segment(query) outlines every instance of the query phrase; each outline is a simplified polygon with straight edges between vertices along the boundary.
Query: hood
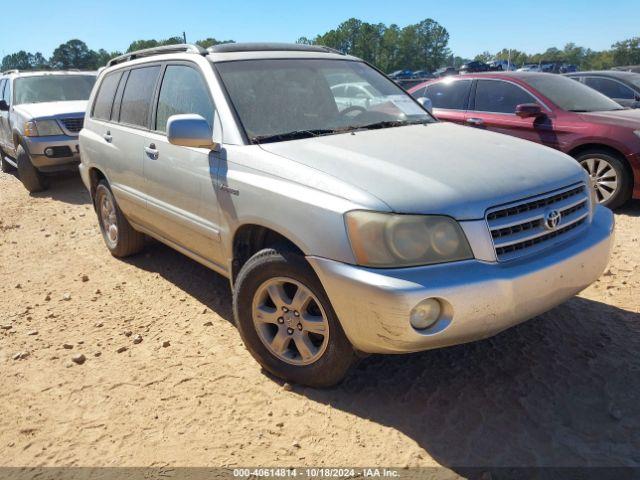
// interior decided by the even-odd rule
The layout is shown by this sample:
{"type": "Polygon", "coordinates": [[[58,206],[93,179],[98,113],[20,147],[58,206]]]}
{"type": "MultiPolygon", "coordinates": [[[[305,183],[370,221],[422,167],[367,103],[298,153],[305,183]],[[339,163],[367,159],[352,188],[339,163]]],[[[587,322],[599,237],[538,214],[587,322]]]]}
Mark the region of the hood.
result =
{"type": "Polygon", "coordinates": [[[640,109],[624,109],[626,110],[621,110],[597,112],[581,113],[580,115],[588,122],[597,122],[620,127],[626,127],[636,129],[640,129],[640,109]]]}
{"type": "Polygon", "coordinates": [[[87,108],[87,100],[81,101],[69,101],[22,104],[15,107],[15,111],[31,119],[38,119],[65,116],[84,116],[87,108]]]}
{"type": "Polygon", "coordinates": [[[399,213],[433,214],[448,215],[460,220],[481,219],[488,208],[557,189],[585,180],[586,175],[581,167],[571,158],[557,151],[520,139],[443,122],[426,125],[420,125],[326,136],[286,142],[268,143],[260,146],[265,150],[333,176],[366,192],[388,205],[390,210],[399,213]]]}

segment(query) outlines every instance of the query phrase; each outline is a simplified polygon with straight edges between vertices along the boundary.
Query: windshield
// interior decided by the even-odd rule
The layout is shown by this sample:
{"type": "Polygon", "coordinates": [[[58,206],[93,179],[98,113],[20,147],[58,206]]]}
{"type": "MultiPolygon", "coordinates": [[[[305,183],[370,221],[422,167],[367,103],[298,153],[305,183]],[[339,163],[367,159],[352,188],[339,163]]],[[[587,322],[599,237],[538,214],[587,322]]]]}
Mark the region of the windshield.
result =
{"type": "Polygon", "coordinates": [[[15,106],[23,104],[63,101],[86,100],[89,98],[92,88],[96,80],[96,76],[92,75],[45,75],[41,76],[31,76],[16,79],[14,85],[15,92],[14,99],[15,106]]]}
{"type": "Polygon", "coordinates": [[[622,110],[624,107],[595,90],[589,87],[569,78],[552,74],[549,74],[526,78],[525,81],[553,102],[559,107],[564,110],[575,112],[590,112],[603,111],[622,110]]]}
{"type": "Polygon", "coordinates": [[[250,140],[254,143],[269,142],[346,132],[350,130],[364,128],[383,128],[435,121],[421,106],[394,83],[364,63],[355,61],[311,59],[266,59],[215,63],[233,105],[250,140]]]}

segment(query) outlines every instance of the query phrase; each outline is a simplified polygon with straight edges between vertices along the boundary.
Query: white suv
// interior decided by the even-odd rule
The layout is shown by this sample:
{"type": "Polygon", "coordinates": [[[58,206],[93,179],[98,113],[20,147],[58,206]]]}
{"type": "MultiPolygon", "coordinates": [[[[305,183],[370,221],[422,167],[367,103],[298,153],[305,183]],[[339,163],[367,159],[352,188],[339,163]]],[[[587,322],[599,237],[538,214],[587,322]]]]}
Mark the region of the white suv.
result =
{"type": "Polygon", "coordinates": [[[610,211],[594,202],[587,174],[572,158],[554,150],[511,137],[438,122],[421,105],[380,72],[359,59],[317,46],[266,44],[228,44],[205,49],[181,45],[135,52],[113,60],[102,72],[92,94],[80,140],[82,178],[92,195],[105,243],[114,256],[122,257],[142,250],[145,234],[157,239],[231,279],[235,320],[247,348],[268,371],[293,382],[317,386],[331,385],[342,379],[359,353],[402,353],[437,348],[487,337],[560,304],[596,280],[608,264],[614,221],[610,211]],[[377,99],[369,104],[334,96],[347,82],[365,88],[377,99]]]}

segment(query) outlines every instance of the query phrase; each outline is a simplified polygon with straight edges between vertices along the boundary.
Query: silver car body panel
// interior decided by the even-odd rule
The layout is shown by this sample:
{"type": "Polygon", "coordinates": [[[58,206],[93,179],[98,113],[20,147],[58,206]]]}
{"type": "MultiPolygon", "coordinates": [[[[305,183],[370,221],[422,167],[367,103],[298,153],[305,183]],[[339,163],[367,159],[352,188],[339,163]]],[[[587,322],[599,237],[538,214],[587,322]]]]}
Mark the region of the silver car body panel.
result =
{"type": "Polygon", "coordinates": [[[484,337],[554,307],[598,278],[608,261],[613,223],[610,211],[599,207],[592,223],[591,215],[582,235],[516,261],[499,264],[485,217],[488,209],[587,181],[586,173],[568,155],[512,137],[442,123],[375,130],[258,145],[248,144],[211,63],[256,58],[329,58],[350,61],[353,57],[313,52],[237,52],[233,53],[158,55],[122,63],[102,71],[89,101],[89,113],[104,74],[157,62],[192,62],[203,73],[215,106],[213,141],[222,145],[218,151],[169,145],[163,134],[90,118],[88,113],[80,138],[82,162],[79,170],[88,189],[91,185],[92,168],[106,177],[122,210],[134,226],[226,276],[231,277],[235,234],[243,227],[257,225],[276,231],[301,249],[320,278],[352,343],[362,351],[395,353],[433,348],[484,337]],[[343,216],[350,210],[447,215],[458,220],[469,241],[475,260],[403,269],[379,270],[356,267],[343,216]],[[437,295],[448,302],[451,322],[436,335],[419,334],[409,326],[408,313],[418,300],[437,295]],[[144,149],[153,142],[159,152],[157,159],[149,158],[144,149]]]}

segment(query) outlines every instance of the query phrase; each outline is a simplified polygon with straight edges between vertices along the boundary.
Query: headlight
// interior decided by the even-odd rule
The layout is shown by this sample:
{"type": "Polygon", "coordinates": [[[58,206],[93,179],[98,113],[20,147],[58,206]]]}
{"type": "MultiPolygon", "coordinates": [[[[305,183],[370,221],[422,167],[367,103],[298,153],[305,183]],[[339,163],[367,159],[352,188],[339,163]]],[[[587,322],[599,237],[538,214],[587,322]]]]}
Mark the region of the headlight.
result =
{"type": "Polygon", "coordinates": [[[463,260],[473,258],[469,244],[459,224],[453,219],[443,216],[400,215],[362,211],[354,211],[346,213],[346,222],[349,239],[358,265],[374,267],[390,267],[415,266],[463,260]]]}
{"type": "Polygon", "coordinates": [[[25,123],[24,128],[24,132],[25,136],[30,137],[64,135],[56,120],[40,120],[38,121],[30,121],[25,123]]]}

